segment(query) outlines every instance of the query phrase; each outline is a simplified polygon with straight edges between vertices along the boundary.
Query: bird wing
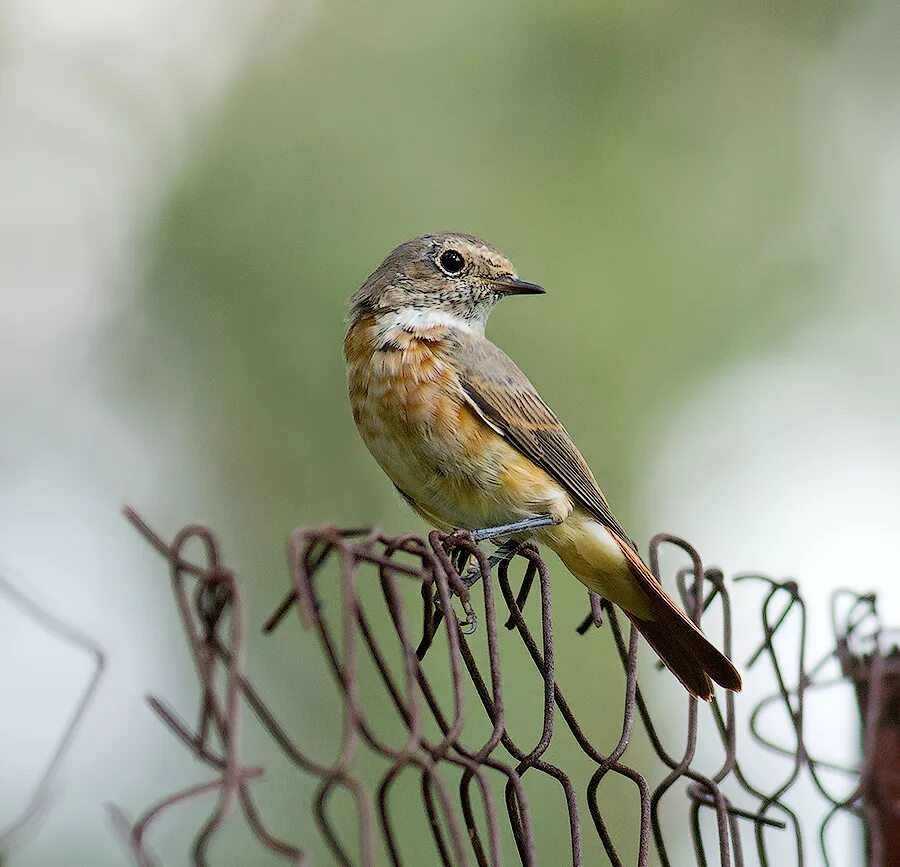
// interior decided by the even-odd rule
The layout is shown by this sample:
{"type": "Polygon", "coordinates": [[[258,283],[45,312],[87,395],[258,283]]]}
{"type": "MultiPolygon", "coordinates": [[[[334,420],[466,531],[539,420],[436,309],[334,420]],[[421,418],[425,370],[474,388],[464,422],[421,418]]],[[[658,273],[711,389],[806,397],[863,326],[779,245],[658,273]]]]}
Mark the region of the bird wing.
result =
{"type": "Polygon", "coordinates": [[[481,337],[461,340],[456,353],[461,387],[469,404],[484,421],[515,448],[560,483],[575,500],[605,526],[615,532],[636,551],[636,546],[613,514],[589,467],[558,418],[542,399],[527,377],[505,353],[489,341],[481,337]]]}

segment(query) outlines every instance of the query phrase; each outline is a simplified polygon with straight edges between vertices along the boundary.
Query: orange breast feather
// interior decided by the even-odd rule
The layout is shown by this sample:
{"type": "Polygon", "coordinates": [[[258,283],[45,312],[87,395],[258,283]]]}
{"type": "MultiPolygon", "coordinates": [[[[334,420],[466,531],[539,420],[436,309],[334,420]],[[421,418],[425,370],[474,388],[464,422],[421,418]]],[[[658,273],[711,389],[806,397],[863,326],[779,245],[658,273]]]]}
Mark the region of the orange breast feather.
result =
{"type": "Polygon", "coordinates": [[[345,342],[349,389],[354,418],[364,442],[395,485],[417,506],[417,510],[433,523],[470,528],[500,524],[542,511],[549,501],[559,500],[559,486],[542,470],[498,435],[470,406],[460,386],[451,351],[440,334],[415,335],[402,331],[385,335],[374,320],[363,320],[350,329],[345,342]]]}

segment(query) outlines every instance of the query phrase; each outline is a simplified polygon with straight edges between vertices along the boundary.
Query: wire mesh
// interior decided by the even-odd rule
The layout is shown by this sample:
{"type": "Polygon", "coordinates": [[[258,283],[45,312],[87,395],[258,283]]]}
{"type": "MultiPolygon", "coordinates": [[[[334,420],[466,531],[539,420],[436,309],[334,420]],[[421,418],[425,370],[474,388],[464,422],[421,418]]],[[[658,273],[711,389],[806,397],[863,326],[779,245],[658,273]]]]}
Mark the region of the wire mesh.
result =
{"type": "Polygon", "coordinates": [[[241,727],[247,710],[255,716],[286,760],[318,782],[312,808],[317,828],[335,864],[403,863],[400,842],[406,820],[392,812],[391,795],[402,773],[418,774],[432,847],[415,863],[496,865],[514,858],[527,865],[537,864],[535,816],[541,805],[529,801],[524,780],[542,774],[561,790],[568,820],[569,853],[557,860],[583,864],[585,835],[595,833],[610,864],[622,865],[636,847],[638,865],[673,863],[661,813],[661,803],[677,802],[689,825],[696,864],[773,864],[770,834],[789,835],[799,864],[812,863],[803,843],[811,828],[787,801],[802,775],[809,777],[829,808],[817,828],[820,856],[829,863],[828,829],[842,811],[864,820],[871,864],[888,850],[884,829],[898,824],[897,778],[886,774],[878,756],[897,745],[898,655],[887,651],[873,596],[840,590],[831,603],[835,648],[809,666],[806,659],[807,611],[796,582],[740,575],[730,591],[720,569],[705,568],[697,551],[684,540],[662,533],[650,543],[650,566],[660,576],[660,550],[671,545],[689,559],[674,577],[685,608],[698,624],[717,606],[723,651],[731,653],[734,590],[752,582],[762,587],[761,641],[744,668],[770,660],[775,688],[749,714],[749,735],[757,745],[787,759],[785,777],[765,791],[751,782],[739,756],[734,694],[728,693],[707,705],[689,700],[685,736],[679,750],[669,751],[662,741],[672,733],[668,714],[653,714],[637,680],[638,633],[623,627],[614,607],[592,593],[580,634],[599,627],[611,630],[625,682],[620,731],[614,749],[603,752],[576,716],[556,675],[556,644],[584,640],[572,634],[554,637],[550,571],[534,544],[520,544],[513,560],[492,571],[483,552],[465,532],[389,538],[376,531],[332,527],[296,530],[288,544],[291,590],[263,627],[268,633],[282,626],[295,608],[303,626],[315,633],[342,701],[342,728],[337,756],[329,761],[313,757],[297,742],[251,682],[245,662],[246,612],[241,582],[223,562],[219,542],[207,527],[187,525],[168,544],[130,509],[127,517],[168,562],[174,595],[199,682],[201,714],[193,728],[156,696],[148,701],[163,723],[212,772],[209,780],[165,796],[133,822],[113,808],[113,823],[138,866],[157,865],[147,838],[161,815],[212,793],[217,803],[192,842],[192,863],[208,864],[210,845],[231,812],[239,812],[261,847],[294,864],[307,864],[303,841],[282,840],[269,829],[250,790],[263,769],[245,764],[241,754],[241,727]],[[846,767],[813,755],[807,743],[807,699],[811,691],[835,681],[822,672],[836,658],[856,686],[862,721],[862,768],[846,767]],[[531,660],[542,695],[542,720],[534,741],[513,740],[504,703],[505,690],[526,688],[503,683],[500,633],[504,626],[517,636],[531,660]],[[638,840],[628,840],[603,817],[598,792],[614,776],[634,787],[638,840]],[[362,661],[372,665],[394,712],[399,745],[386,742],[371,722],[360,684],[362,661]],[[550,744],[564,732],[572,737],[592,770],[583,798],[589,808],[584,816],[572,771],[546,759],[550,744]],[[714,772],[702,771],[697,755],[700,710],[710,714],[724,759],[714,772]],[[328,811],[338,791],[350,795],[356,815],[358,848],[351,849],[328,811]],[[332,559],[339,570],[341,605],[337,626],[323,615],[322,574],[332,559]],[[659,763],[643,772],[625,762],[637,726],[642,727],[659,763]],[[441,693],[423,660],[440,644],[449,669],[450,698],[441,693]],[[782,742],[764,733],[762,720],[775,705],[790,719],[791,737],[782,742]],[[366,750],[385,759],[389,767],[378,779],[360,775],[358,758],[366,750]],[[537,584],[539,624],[531,629],[523,611],[537,584]],[[482,743],[465,741],[479,715],[491,732],[482,743]],[[830,771],[844,774],[851,783],[836,795],[825,778],[830,771]],[[782,651],[778,638],[791,625],[800,642],[782,651]],[[200,541],[206,554],[203,563],[188,559],[185,548],[200,541]],[[409,603],[409,584],[421,595],[420,611],[414,615],[409,603]],[[465,571],[471,563],[480,579],[470,588],[465,571]],[[504,780],[503,799],[496,799],[492,779],[504,780]],[[377,635],[390,623],[391,647],[377,635]],[[399,644],[400,672],[388,659],[399,644]],[[478,701],[465,703],[464,695],[473,688],[478,701]],[[502,851],[511,835],[515,852],[502,851]],[[703,833],[709,815],[715,832],[703,833]]]}

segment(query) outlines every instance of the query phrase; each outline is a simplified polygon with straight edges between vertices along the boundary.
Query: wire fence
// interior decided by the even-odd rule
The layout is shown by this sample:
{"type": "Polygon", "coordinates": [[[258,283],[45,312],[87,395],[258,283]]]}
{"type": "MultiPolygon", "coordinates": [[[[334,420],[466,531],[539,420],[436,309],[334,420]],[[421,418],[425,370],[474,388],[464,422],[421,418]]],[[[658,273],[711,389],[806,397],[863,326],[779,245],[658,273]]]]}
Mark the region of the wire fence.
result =
{"type": "Polygon", "coordinates": [[[209,780],[164,797],[132,822],[115,807],[111,812],[116,831],[139,867],[157,865],[148,837],[160,816],[214,793],[216,805],[191,844],[192,863],[207,865],[209,847],[230,814],[238,811],[261,847],[293,864],[308,864],[303,841],[281,840],[266,823],[251,789],[264,770],[244,763],[241,753],[242,724],[247,711],[254,715],[286,760],[318,781],[312,807],[315,824],[335,864],[402,864],[401,841],[408,818],[393,812],[391,796],[402,774],[418,775],[432,848],[416,856],[415,864],[498,865],[515,859],[526,865],[538,864],[535,816],[542,806],[529,802],[524,780],[542,774],[559,786],[568,819],[569,853],[554,860],[583,864],[585,835],[596,835],[610,865],[626,864],[673,863],[660,805],[682,810],[690,830],[696,865],[784,864],[771,854],[773,834],[791,839],[797,864],[843,862],[828,850],[828,828],[841,812],[859,816],[865,828],[867,863],[881,867],[897,863],[900,811],[900,660],[879,620],[874,596],[839,590],[832,599],[834,648],[810,665],[806,658],[807,609],[795,582],[739,575],[730,591],[721,571],[704,567],[697,551],[684,540],[661,533],[650,544],[650,567],[660,576],[660,550],[671,545],[689,559],[674,577],[685,608],[695,621],[720,624],[720,646],[731,655],[732,596],[750,582],[762,587],[761,639],[744,670],[767,659],[774,673],[772,694],[757,703],[749,717],[749,737],[756,745],[786,759],[784,777],[764,791],[752,782],[742,765],[734,694],[726,693],[707,704],[689,700],[683,746],[671,752],[662,743],[672,735],[671,713],[653,715],[637,680],[638,633],[629,625],[625,631],[613,606],[593,594],[579,633],[608,628],[621,662],[624,684],[621,727],[614,749],[603,752],[575,714],[556,675],[556,643],[585,640],[570,632],[554,639],[550,574],[535,545],[522,543],[513,559],[492,572],[483,551],[464,533],[390,538],[371,530],[325,527],[295,531],[288,546],[292,587],[265,625],[266,633],[284,626],[295,608],[304,627],[315,632],[342,701],[343,721],[337,757],[328,762],[309,754],[252,684],[245,658],[247,615],[240,579],[224,564],[218,539],[205,526],[186,526],[168,544],[130,509],[126,516],[168,563],[173,591],[199,682],[200,715],[192,727],[156,696],[147,700],[162,722],[212,773],[209,780]],[[808,743],[808,695],[843,678],[853,681],[860,706],[862,764],[851,768],[813,755],[808,743]],[[501,629],[517,635],[533,665],[543,704],[538,736],[527,743],[512,739],[503,692],[528,688],[524,683],[504,684],[501,669],[501,629]],[[613,777],[633,786],[638,833],[635,841],[604,818],[598,792],[613,777]],[[395,715],[395,743],[377,733],[360,689],[362,663],[372,666],[395,715]],[[815,828],[787,802],[802,776],[811,781],[827,809],[815,828]],[[710,714],[723,757],[718,769],[702,771],[697,752],[701,712],[710,714]],[[337,624],[324,616],[322,577],[332,560],[338,567],[341,603],[337,624]],[[545,758],[552,741],[571,736],[582,754],[579,774],[545,758]],[[627,763],[629,743],[640,726],[659,762],[642,772],[627,763]],[[356,813],[356,834],[336,826],[329,809],[339,792],[350,796],[356,813]],[[763,731],[762,719],[779,707],[790,721],[790,737],[777,741],[763,731]],[[449,668],[449,693],[426,674],[425,657],[438,652],[449,668]],[[359,757],[366,751],[381,757],[389,767],[375,779],[359,773],[359,757]],[[541,613],[533,629],[522,611],[536,590],[541,613]],[[491,730],[484,742],[467,743],[476,720],[491,730]],[[186,549],[200,542],[206,555],[201,563],[189,558],[186,549]],[[574,781],[587,763],[592,770],[584,793],[574,781]],[[843,774],[849,782],[836,793],[826,776],[843,774]],[[800,643],[778,641],[790,623],[800,643]],[[837,658],[842,671],[836,678],[825,673],[837,658]],[[818,854],[811,856],[807,840],[817,836],[818,854]],[[422,599],[412,609],[409,587],[422,599]],[[470,589],[472,567],[481,577],[470,589]],[[478,702],[463,700],[474,689],[478,702]],[[390,643],[381,638],[389,622],[390,643]],[[510,837],[515,851],[502,851],[510,837]]]}

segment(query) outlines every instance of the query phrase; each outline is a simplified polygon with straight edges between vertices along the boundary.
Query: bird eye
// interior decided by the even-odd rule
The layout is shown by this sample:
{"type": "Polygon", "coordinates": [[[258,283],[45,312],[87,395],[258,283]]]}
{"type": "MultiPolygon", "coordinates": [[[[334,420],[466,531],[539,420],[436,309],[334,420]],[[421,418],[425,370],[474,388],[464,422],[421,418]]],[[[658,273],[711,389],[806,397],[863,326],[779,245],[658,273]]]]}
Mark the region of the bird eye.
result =
{"type": "Polygon", "coordinates": [[[465,261],[462,255],[454,249],[444,251],[440,256],[439,261],[440,267],[448,274],[457,274],[461,272],[465,266],[465,261]]]}

